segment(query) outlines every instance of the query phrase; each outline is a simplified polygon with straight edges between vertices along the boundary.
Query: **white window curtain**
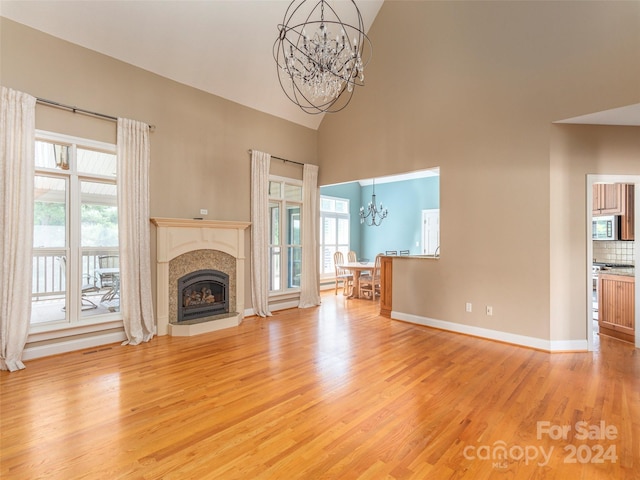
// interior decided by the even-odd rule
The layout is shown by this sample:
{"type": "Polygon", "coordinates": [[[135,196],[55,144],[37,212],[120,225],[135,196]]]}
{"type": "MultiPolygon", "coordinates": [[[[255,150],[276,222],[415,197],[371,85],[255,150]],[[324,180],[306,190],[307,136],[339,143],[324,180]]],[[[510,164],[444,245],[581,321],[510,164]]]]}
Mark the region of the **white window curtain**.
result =
{"type": "Polygon", "coordinates": [[[33,199],[35,127],[35,110],[36,98],[27,94],[4,87],[0,87],[0,169],[0,212],[2,219],[0,230],[0,259],[1,263],[0,276],[0,369],[14,371],[25,368],[22,357],[28,334],[31,311],[33,222],[33,199]]]}
{"type": "Polygon", "coordinates": [[[151,292],[149,204],[149,169],[150,159],[149,136],[149,126],[141,122],[119,118],[117,128],[118,194],[119,235],[120,249],[120,276],[121,308],[127,340],[123,344],[135,345],[148,341],[155,335],[156,331],[151,292]]]}
{"type": "Polygon", "coordinates": [[[305,164],[303,168],[303,192],[302,239],[302,255],[301,286],[299,308],[305,308],[320,305],[318,253],[319,191],[317,186],[318,166],[305,164]]]}
{"type": "Polygon", "coordinates": [[[269,253],[268,246],[270,242],[269,237],[269,222],[268,195],[270,154],[254,150],[253,149],[251,163],[251,281],[253,309],[256,315],[263,317],[272,316],[269,307],[269,272],[268,265],[269,253]]]}

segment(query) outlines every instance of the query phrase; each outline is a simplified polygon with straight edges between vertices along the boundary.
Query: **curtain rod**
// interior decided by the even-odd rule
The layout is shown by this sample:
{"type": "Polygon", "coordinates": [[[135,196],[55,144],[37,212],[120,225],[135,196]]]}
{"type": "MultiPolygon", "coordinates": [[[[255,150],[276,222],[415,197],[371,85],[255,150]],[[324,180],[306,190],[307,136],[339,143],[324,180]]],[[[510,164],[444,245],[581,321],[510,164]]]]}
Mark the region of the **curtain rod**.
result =
{"type": "MultiPolygon", "coordinates": [[[[80,108],[64,104],[43,98],[37,97],[36,99],[37,103],[58,108],[60,108],[72,111],[74,113],[79,113],[96,117],[111,121],[117,122],[118,118],[113,116],[80,108]]],[[[148,125],[151,131],[155,129],[155,125],[148,125]]]]}
{"type": "MultiPolygon", "coordinates": [[[[287,159],[272,155],[271,154],[271,158],[277,159],[282,161],[286,163],[288,162],[289,163],[298,164],[296,165],[304,166],[305,164],[303,163],[287,159]]],[[[252,150],[250,148],[247,153],[252,154],[252,150]]]]}

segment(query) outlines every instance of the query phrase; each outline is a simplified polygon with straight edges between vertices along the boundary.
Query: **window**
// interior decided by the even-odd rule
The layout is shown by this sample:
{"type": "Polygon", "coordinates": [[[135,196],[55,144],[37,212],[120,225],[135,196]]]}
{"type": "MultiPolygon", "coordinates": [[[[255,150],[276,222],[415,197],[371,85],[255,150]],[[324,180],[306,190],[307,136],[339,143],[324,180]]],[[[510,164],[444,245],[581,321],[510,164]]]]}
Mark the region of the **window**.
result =
{"type": "Polygon", "coordinates": [[[341,251],[346,259],[350,243],[350,229],[349,200],[325,196],[321,196],[320,203],[320,259],[319,264],[321,269],[320,274],[321,278],[332,277],[335,273],[333,256],[336,251],[341,251]]]}
{"type": "Polygon", "coordinates": [[[286,293],[287,291],[298,290],[300,286],[302,255],[301,233],[302,189],[302,181],[271,176],[269,182],[270,243],[269,248],[269,264],[270,284],[269,289],[271,293],[286,293]]]}
{"type": "MultiPolygon", "coordinates": [[[[115,145],[45,132],[37,131],[35,144],[33,270],[31,326],[83,323],[119,317],[119,282],[108,284],[101,275],[104,258],[118,258],[118,229],[116,155],[115,145]]],[[[119,270],[111,268],[111,279],[119,270]]]]}

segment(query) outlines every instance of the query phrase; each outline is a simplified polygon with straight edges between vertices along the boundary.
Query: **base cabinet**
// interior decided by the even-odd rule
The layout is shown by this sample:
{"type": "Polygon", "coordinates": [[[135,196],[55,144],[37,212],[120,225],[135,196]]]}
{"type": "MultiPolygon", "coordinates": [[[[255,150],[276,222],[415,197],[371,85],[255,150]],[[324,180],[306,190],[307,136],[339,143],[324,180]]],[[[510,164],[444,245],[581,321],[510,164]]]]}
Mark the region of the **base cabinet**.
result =
{"type": "Polygon", "coordinates": [[[635,343],[635,277],[616,275],[600,274],[598,281],[598,317],[600,334],[614,337],[628,342],[635,343]]]}
{"type": "Polygon", "coordinates": [[[392,304],[392,268],[393,262],[391,257],[383,256],[381,259],[381,280],[380,316],[391,318],[392,304]]]}

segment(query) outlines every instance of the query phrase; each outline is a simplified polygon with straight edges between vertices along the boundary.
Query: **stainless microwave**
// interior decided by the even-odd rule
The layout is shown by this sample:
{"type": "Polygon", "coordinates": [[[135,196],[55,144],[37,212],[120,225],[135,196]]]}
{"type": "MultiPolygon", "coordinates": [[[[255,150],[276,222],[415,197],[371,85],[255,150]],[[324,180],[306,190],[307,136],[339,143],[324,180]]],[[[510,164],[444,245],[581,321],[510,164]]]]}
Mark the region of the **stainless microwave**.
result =
{"type": "Polygon", "coordinates": [[[593,217],[592,232],[592,240],[618,240],[618,232],[619,216],[602,216],[600,217],[593,217]]]}

